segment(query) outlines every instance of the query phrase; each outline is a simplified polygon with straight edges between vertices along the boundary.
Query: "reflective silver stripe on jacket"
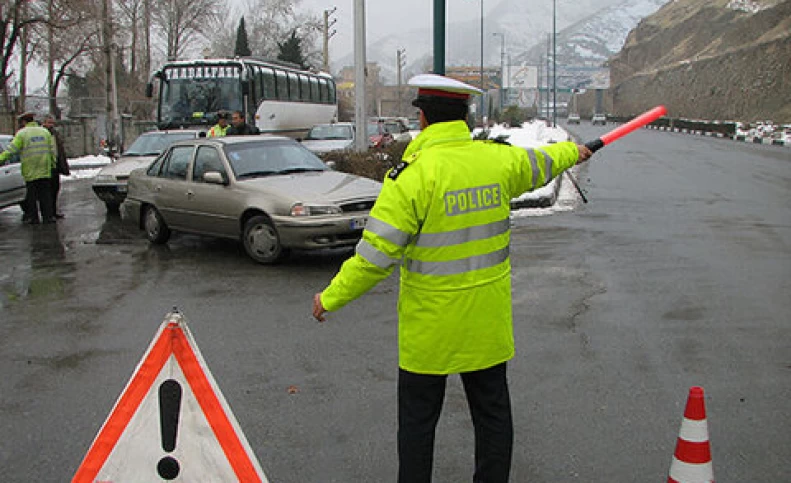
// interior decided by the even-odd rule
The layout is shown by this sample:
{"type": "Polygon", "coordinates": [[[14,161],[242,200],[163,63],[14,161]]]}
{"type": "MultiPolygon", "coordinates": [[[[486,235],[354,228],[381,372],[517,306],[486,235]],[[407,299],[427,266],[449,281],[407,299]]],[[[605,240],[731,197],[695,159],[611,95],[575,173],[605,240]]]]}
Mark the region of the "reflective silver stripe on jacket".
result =
{"type": "Polygon", "coordinates": [[[410,238],[409,234],[379,219],[369,216],[369,217],[365,230],[375,234],[399,246],[404,247],[408,244],[410,238]]]}
{"type": "Polygon", "coordinates": [[[510,218],[505,219],[484,225],[480,225],[452,231],[435,233],[420,233],[415,242],[415,246],[420,247],[440,247],[460,244],[471,241],[481,240],[494,237],[502,234],[506,232],[510,229],[510,218]]]}
{"type": "Polygon", "coordinates": [[[390,257],[376,248],[365,240],[360,240],[356,247],[356,253],[377,267],[384,269],[388,269],[393,266],[399,264],[400,261],[390,257]]]}
{"type": "Polygon", "coordinates": [[[537,188],[537,177],[540,173],[535,152],[533,149],[526,149],[530,163],[531,171],[532,184],[530,190],[531,191],[537,188]]]}
{"type": "Polygon", "coordinates": [[[509,248],[505,247],[497,251],[482,255],[479,255],[457,260],[436,262],[430,261],[422,261],[410,259],[406,261],[406,268],[411,272],[427,275],[451,275],[465,273],[470,271],[493,267],[507,260],[509,255],[509,248]]]}
{"type": "Polygon", "coordinates": [[[552,172],[553,161],[552,157],[545,151],[542,148],[538,150],[543,154],[545,163],[545,180],[544,185],[548,184],[553,178],[553,170],[552,172]]]}

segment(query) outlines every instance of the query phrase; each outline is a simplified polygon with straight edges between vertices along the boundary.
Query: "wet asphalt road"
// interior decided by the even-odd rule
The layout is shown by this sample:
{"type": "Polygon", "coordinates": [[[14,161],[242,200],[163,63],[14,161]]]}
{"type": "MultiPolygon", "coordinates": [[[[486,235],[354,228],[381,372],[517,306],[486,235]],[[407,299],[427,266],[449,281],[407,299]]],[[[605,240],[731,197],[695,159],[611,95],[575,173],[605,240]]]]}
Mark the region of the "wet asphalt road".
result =
{"type": "MultiPolygon", "coordinates": [[[[715,477],[719,482],[784,482],[791,473],[791,327],[791,149],[644,130],[603,149],[578,175],[591,203],[552,216],[519,218],[515,222],[512,251],[516,355],[509,367],[516,430],[512,482],[634,482],[666,479],[690,385],[704,386],[715,477]]],[[[107,216],[85,180],[65,183],[61,203],[67,217],[56,226],[21,226],[17,208],[0,211],[0,462],[3,482],[68,482],[163,319],[173,305],[182,310],[206,360],[271,482],[395,482],[396,276],[319,325],[309,318],[311,295],[326,284],[350,252],[301,253],[277,267],[262,267],[248,261],[236,243],[178,235],[166,247],[153,247],[117,216],[107,216]]],[[[471,481],[473,444],[471,425],[459,379],[451,377],[437,439],[435,482],[471,481]]],[[[584,140],[600,136],[606,129],[585,124],[570,128],[584,140]]]]}

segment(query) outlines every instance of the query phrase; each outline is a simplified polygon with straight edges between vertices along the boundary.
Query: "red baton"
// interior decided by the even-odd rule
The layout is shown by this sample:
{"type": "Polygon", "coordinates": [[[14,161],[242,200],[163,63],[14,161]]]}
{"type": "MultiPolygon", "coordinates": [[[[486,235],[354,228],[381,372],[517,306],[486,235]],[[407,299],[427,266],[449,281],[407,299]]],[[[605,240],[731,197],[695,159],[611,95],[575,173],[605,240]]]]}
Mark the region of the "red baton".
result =
{"type": "Polygon", "coordinates": [[[628,122],[616,128],[597,139],[585,143],[586,146],[593,152],[630,133],[635,130],[652,122],[666,114],[667,112],[665,107],[660,105],[640,115],[628,122]]]}

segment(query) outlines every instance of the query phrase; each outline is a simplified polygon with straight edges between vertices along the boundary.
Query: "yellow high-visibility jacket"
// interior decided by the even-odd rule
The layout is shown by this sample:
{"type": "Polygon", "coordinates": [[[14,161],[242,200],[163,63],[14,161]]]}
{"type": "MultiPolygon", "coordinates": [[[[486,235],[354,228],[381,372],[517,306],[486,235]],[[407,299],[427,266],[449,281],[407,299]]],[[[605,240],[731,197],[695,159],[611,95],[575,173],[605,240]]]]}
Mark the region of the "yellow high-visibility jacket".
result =
{"type": "Polygon", "coordinates": [[[0,154],[0,165],[5,164],[6,160],[15,154],[20,155],[20,168],[23,179],[27,182],[51,177],[51,172],[56,164],[56,148],[54,138],[48,130],[35,122],[29,122],[17,132],[5,151],[0,154]]]}
{"type": "Polygon", "coordinates": [[[363,294],[389,275],[400,264],[399,327],[399,366],[406,371],[427,374],[450,374],[484,369],[508,360],[514,356],[509,249],[510,237],[510,199],[543,186],[576,163],[579,153],[575,143],[563,142],[537,149],[527,149],[489,141],[473,141],[465,121],[455,121],[431,124],[411,142],[404,154],[402,163],[388,173],[354,256],[347,260],[320,298],[326,310],[334,311],[363,294]]]}
{"type": "Polygon", "coordinates": [[[207,137],[221,137],[226,136],[227,132],[230,127],[230,124],[223,127],[216,123],[207,133],[207,137]]]}

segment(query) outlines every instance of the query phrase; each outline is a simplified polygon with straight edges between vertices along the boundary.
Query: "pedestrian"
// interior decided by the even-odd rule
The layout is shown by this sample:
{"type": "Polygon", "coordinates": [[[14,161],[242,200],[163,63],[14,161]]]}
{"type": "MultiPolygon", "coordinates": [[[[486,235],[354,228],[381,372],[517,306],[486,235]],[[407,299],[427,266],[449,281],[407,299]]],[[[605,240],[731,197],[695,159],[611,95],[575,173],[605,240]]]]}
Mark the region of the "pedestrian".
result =
{"type": "Polygon", "coordinates": [[[217,124],[212,127],[208,132],[207,137],[219,137],[226,136],[228,129],[229,129],[228,120],[229,114],[225,111],[218,111],[218,120],[217,124]]]}
{"type": "Polygon", "coordinates": [[[52,211],[56,219],[64,218],[64,214],[60,213],[57,208],[57,200],[60,188],[60,175],[68,176],[70,172],[63,140],[59,132],[55,129],[56,123],[55,117],[48,113],[43,120],[43,125],[50,133],[54,139],[56,148],[56,165],[53,169],[51,175],[52,211]]]}
{"type": "Polygon", "coordinates": [[[420,110],[421,133],[408,145],[401,162],[388,172],[354,256],[347,260],[325,290],[313,296],[313,317],[324,322],[326,311],[335,311],[365,293],[400,266],[399,321],[398,433],[399,483],[426,483],[431,481],[435,432],[443,404],[447,375],[460,373],[475,430],[475,457],[474,482],[499,483],[508,481],[511,462],[513,430],[505,363],[514,356],[509,249],[510,239],[510,199],[540,187],[592,154],[585,146],[566,141],[535,149],[526,149],[499,142],[473,140],[466,122],[469,95],[481,93],[477,88],[443,76],[426,74],[413,77],[408,84],[418,87],[418,95],[412,104],[420,110]]]}
{"type": "Polygon", "coordinates": [[[54,223],[56,219],[52,210],[52,193],[50,180],[56,161],[56,149],[54,140],[50,132],[34,121],[35,115],[29,111],[19,116],[18,120],[23,127],[15,135],[13,139],[4,152],[0,154],[0,165],[5,164],[9,158],[15,154],[20,154],[21,172],[26,184],[26,197],[24,201],[23,216],[23,221],[32,224],[40,223],[39,212],[44,223],[54,223]]]}
{"type": "Polygon", "coordinates": [[[242,112],[238,110],[232,112],[231,117],[231,125],[225,135],[256,135],[260,134],[260,130],[256,127],[245,122],[245,118],[242,112]]]}

